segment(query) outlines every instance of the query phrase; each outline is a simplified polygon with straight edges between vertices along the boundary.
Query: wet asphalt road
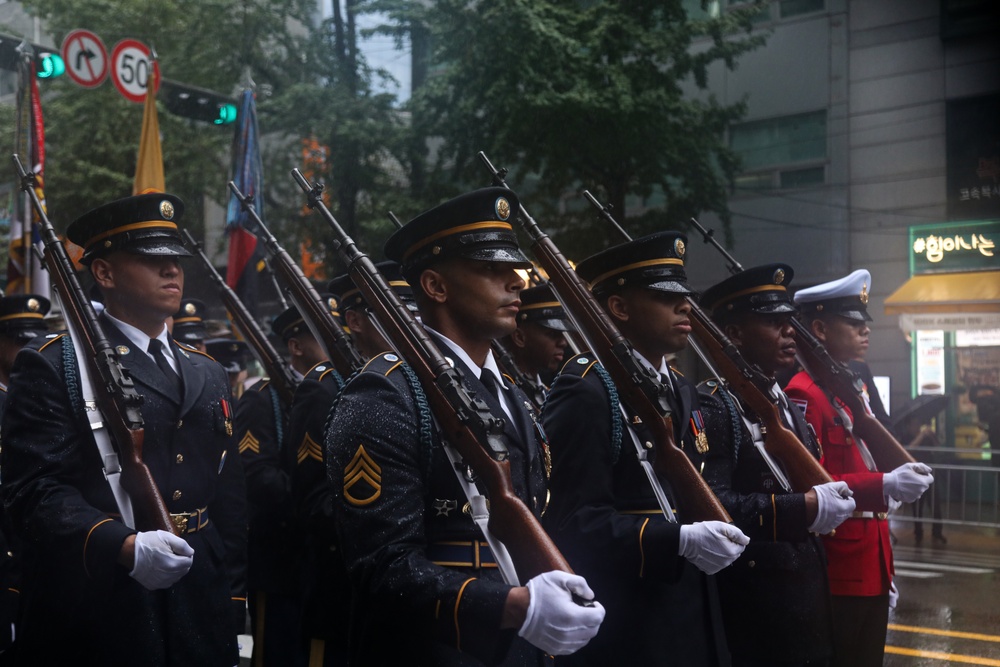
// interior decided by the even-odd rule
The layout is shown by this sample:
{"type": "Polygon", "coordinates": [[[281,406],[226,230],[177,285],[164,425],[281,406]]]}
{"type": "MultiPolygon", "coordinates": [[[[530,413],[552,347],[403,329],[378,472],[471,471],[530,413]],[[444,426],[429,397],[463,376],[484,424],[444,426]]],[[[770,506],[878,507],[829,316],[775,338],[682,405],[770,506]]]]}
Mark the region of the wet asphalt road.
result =
{"type": "Polygon", "coordinates": [[[897,608],[890,613],[885,662],[885,667],[940,667],[946,665],[982,665],[1000,667],[1000,533],[997,529],[948,526],[942,528],[947,544],[934,543],[927,525],[921,544],[915,542],[912,523],[894,520],[892,530],[897,540],[894,549],[897,586],[901,594],[897,608]]]}

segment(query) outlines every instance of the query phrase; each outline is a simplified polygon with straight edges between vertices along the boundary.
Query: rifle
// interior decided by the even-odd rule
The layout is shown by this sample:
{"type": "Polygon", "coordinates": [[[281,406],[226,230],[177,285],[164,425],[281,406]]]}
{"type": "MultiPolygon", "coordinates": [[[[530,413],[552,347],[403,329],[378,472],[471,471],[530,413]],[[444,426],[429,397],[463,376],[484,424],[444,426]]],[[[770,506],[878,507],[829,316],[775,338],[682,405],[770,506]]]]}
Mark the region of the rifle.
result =
{"type": "Polygon", "coordinates": [[[279,398],[287,409],[291,406],[296,385],[289,365],[273,346],[262,329],[235,292],[218,272],[204,253],[200,245],[186,229],[182,229],[181,233],[186,243],[194,252],[206,268],[210,277],[217,288],[223,303],[243,337],[254,351],[256,356],[266,370],[270,383],[274,386],[279,398]]]}
{"type": "MultiPolygon", "coordinates": [[[[532,240],[532,250],[558,293],[562,302],[575,321],[578,330],[589,342],[592,350],[610,375],[616,386],[621,400],[651,432],[656,455],[653,464],[654,471],[668,480],[676,495],[680,515],[692,522],[711,520],[731,522],[729,515],[682,450],[676,445],[673,433],[672,413],[667,398],[667,391],[657,374],[638,362],[634,355],[632,346],[611,321],[585,284],[551,240],[521,204],[519,214],[521,224],[532,240]]],[[[497,171],[483,151],[478,156],[490,172],[495,185],[510,189],[504,180],[507,170],[497,171]]]]}
{"type": "Polygon", "coordinates": [[[526,581],[541,573],[554,570],[573,571],[529,508],[514,493],[502,420],[494,417],[483,401],[470,395],[463,387],[460,374],[448,362],[429,338],[427,333],[393,291],[370,258],[357,247],[322,201],[322,184],[311,185],[296,168],[291,175],[307,195],[309,207],[319,212],[335,232],[334,245],[347,265],[349,274],[380,322],[395,350],[414,370],[426,394],[433,413],[442,430],[442,436],[460,455],[487,489],[490,507],[489,531],[503,542],[510,554],[519,578],[526,581]]]}
{"type": "MultiPolygon", "coordinates": [[[[801,320],[792,317],[791,323],[801,343],[797,348],[799,361],[816,383],[840,400],[851,412],[853,423],[853,432],[866,443],[879,470],[891,470],[903,464],[916,461],[885,427],[869,412],[863,398],[863,382],[860,376],[852,371],[844,364],[833,359],[824,346],[801,320]]],[[[693,217],[690,222],[702,235],[705,243],[711,243],[725,258],[732,273],[741,272],[742,266],[714,238],[713,231],[707,230],[693,217]]]]}
{"type": "MultiPolygon", "coordinates": [[[[686,300],[690,306],[692,329],[703,349],[712,359],[714,370],[724,378],[726,383],[761,420],[765,451],[781,463],[792,491],[804,493],[816,485],[834,481],[792,431],[782,422],[778,400],[770,391],[776,380],[766,376],[746,360],[737,348],[690,296],[686,300]]],[[[602,216],[630,240],[629,236],[615,220],[607,206],[603,206],[587,190],[583,194],[593,206],[599,210],[602,216]]]]}
{"type": "Polygon", "coordinates": [[[273,261],[274,268],[290,291],[290,296],[316,339],[322,345],[335,369],[346,379],[364,366],[364,361],[345,332],[335,320],[315,288],[265,225],[254,208],[252,197],[243,195],[235,183],[231,180],[227,185],[254,221],[262,234],[262,239],[273,261]]]}
{"type": "MultiPolygon", "coordinates": [[[[121,476],[121,486],[127,494],[134,512],[135,527],[140,530],[163,530],[178,533],[150,471],[142,459],[144,425],[140,410],[144,398],[137,393],[129,372],[121,366],[114,349],[104,334],[89,298],[80,285],[70,259],[38,197],[35,175],[26,171],[16,153],[11,156],[20,180],[20,186],[30,197],[44,247],[43,261],[59,298],[66,322],[76,349],[81,371],[89,376],[95,400],[107,431],[102,434],[95,429],[95,440],[109,434],[117,452],[121,476]]],[[[110,470],[105,472],[109,476],[119,471],[110,470]]]]}

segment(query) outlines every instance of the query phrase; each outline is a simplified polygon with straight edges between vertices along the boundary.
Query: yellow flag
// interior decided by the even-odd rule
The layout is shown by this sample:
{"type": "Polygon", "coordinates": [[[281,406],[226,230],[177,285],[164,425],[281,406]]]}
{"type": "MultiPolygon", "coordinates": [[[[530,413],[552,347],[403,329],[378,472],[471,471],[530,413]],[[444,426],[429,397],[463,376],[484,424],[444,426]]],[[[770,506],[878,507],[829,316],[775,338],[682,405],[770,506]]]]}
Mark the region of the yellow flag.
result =
{"type": "Polygon", "coordinates": [[[136,170],[133,188],[133,194],[140,194],[165,191],[165,182],[153,77],[150,76],[144,108],[143,123],[136,170]]]}

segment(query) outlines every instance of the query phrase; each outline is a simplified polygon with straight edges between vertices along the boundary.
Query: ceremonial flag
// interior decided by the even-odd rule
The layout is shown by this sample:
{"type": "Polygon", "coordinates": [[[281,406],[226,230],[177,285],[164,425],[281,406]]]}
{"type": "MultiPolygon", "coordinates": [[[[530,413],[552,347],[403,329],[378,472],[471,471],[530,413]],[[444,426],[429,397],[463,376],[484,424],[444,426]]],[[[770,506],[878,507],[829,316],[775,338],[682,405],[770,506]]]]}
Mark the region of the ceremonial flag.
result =
{"type": "MultiPolygon", "coordinates": [[[[9,256],[7,271],[7,294],[33,294],[49,298],[51,293],[49,277],[40,260],[40,253],[31,252],[33,245],[41,249],[40,237],[35,226],[30,223],[36,218],[28,193],[14,197],[15,204],[11,215],[9,256]]],[[[33,60],[27,57],[21,57],[18,64],[18,83],[16,107],[15,148],[23,163],[34,173],[36,180],[35,191],[44,208],[43,174],[45,157],[44,144],[44,125],[37,81],[33,60]]]]}
{"type": "MultiPolygon", "coordinates": [[[[257,314],[258,276],[263,267],[263,260],[258,250],[257,238],[251,230],[253,223],[249,214],[243,210],[242,202],[230,191],[227,213],[226,229],[229,240],[229,248],[226,283],[236,291],[252,314],[257,314]]],[[[248,88],[241,95],[232,152],[232,179],[242,193],[250,199],[257,214],[264,220],[263,201],[262,167],[259,149],[259,137],[254,92],[248,88]]]]}
{"type": "Polygon", "coordinates": [[[144,194],[154,192],[166,192],[161,144],[156,103],[156,93],[153,79],[151,75],[148,82],[143,117],[140,143],[133,189],[133,195],[144,194]]]}

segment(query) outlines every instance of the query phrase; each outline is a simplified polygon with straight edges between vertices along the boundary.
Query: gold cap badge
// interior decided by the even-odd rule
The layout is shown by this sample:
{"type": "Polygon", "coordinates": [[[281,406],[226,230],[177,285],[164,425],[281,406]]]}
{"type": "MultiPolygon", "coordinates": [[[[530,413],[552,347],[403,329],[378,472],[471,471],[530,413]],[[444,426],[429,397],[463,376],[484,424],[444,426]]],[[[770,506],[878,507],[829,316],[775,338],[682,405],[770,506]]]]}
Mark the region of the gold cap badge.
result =
{"type": "Polygon", "coordinates": [[[869,296],[867,290],[867,284],[863,283],[860,295],[860,300],[863,305],[867,305],[869,300],[869,296]]]}
{"type": "Polygon", "coordinates": [[[40,304],[38,300],[33,298],[29,298],[27,302],[27,307],[30,312],[37,312],[40,308],[40,304]]]}
{"type": "Polygon", "coordinates": [[[774,284],[779,285],[783,283],[785,276],[784,270],[779,268],[775,272],[773,276],[773,280],[774,284]]]}
{"type": "Polygon", "coordinates": [[[188,315],[194,315],[196,312],[196,308],[194,304],[189,302],[185,305],[184,312],[188,315]]]}
{"type": "Polygon", "coordinates": [[[507,220],[510,215],[510,205],[507,199],[503,197],[499,197],[496,201],[495,206],[495,210],[500,220],[507,220]]]}
{"type": "Polygon", "coordinates": [[[161,214],[165,220],[171,220],[174,216],[175,210],[173,204],[167,200],[162,200],[159,205],[159,209],[161,214]]]}
{"type": "Polygon", "coordinates": [[[683,240],[679,238],[675,240],[674,248],[676,253],[679,258],[683,258],[686,250],[685,245],[683,240]]]}

